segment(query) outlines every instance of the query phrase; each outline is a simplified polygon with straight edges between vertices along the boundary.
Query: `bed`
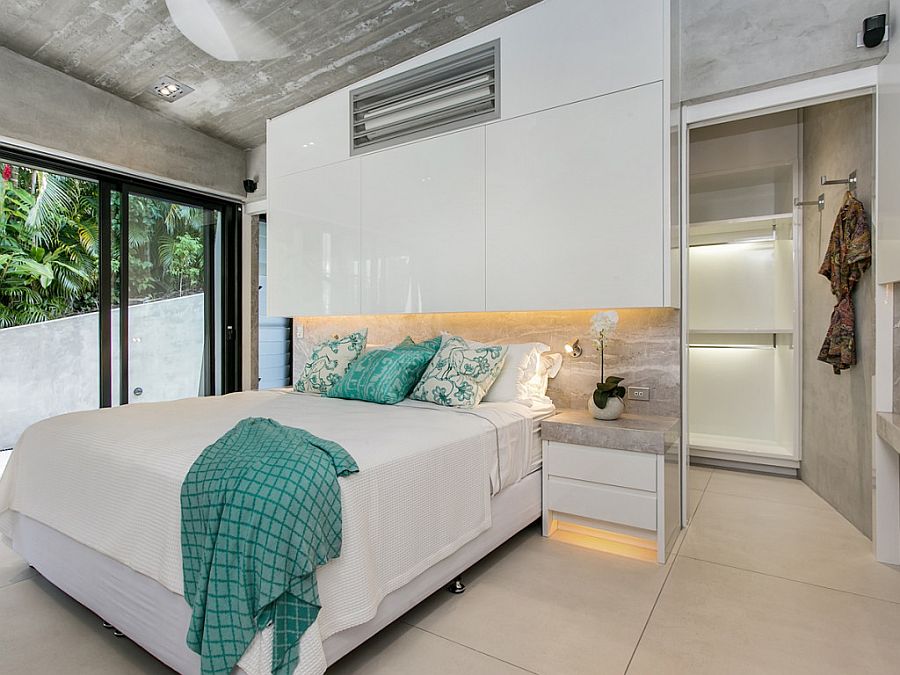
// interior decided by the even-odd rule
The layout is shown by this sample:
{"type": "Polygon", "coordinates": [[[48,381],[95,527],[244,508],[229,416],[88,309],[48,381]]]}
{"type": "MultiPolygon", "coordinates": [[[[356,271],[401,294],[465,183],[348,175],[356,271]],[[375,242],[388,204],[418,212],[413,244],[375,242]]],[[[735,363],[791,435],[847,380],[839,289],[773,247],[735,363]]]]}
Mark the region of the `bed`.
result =
{"type": "MultiPolygon", "coordinates": [[[[527,407],[516,403],[484,403],[472,409],[449,408],[407,400],[393,407],[284,391],[269,391],[137,405],[64,415],[35,424],[23,434],[0,483],[0,535],[43,576],[181,674],[200,672],[200,658],[184,644],[191,611],[182,595],[179,494],[182,480],[200,451],[245,417],[267,417],[339,443],[356,459],[361,472],[342,479],[343,544],[341,557],[317,569],[322,609],[317,620],[301,639],[299,675],[318,674],[541,515],[539,423],[554,411],[551,405],[527,407]]],[[[268,673],[271,660],[271,628],[260,632],[237,666],[237,672],[249,675],[268,673]]]]}

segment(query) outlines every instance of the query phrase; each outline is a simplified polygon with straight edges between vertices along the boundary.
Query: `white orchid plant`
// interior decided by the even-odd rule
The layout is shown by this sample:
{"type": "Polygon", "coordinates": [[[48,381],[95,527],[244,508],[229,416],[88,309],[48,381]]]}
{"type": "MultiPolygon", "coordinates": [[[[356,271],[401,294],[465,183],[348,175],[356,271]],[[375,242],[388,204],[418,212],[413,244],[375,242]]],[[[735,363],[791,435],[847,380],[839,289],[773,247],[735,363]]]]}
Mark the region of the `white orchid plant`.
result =
{"type": "Polygon", "coordinates": [[[596,406],[603,409],[611,396],[623,398],[626,392],[624,387],[619,386],[623,378],[612,376],[605,379],[605,357],[604,352],[607,341],[615,330],[618,324],[619,318],[617,312],[611,310],[596,313],[591,319],[591,324],[589,333],[596,349],[600,352],[601,368],[601,382],[598,382],[592,397],[596,406]]]}

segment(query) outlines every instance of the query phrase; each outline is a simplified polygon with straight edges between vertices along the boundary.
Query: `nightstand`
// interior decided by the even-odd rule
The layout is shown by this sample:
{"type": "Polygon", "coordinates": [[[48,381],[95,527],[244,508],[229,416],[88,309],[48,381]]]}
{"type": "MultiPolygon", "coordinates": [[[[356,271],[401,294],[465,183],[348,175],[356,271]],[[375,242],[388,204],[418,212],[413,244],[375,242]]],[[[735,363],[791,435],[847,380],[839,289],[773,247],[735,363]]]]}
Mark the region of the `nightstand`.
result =
{"type": "Polygon", "coordinates": [[[543,466],[542,522],[544,535],[600,549],[664,563],[680,529],[680,421],[674,418],[626,414],[614,421],[595,420],[587,411],[570,410],[561,412],[542,422],[543,466]]]}

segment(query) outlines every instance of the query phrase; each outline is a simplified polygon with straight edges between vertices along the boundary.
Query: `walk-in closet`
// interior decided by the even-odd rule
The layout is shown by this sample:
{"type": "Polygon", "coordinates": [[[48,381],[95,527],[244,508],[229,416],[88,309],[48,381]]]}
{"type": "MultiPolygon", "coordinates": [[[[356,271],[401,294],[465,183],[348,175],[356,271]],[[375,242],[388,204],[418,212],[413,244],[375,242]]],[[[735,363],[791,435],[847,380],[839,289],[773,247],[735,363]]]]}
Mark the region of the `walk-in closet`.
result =
{"type": "Polygon", "coordinates": [[[871,533],[871,379],[874,372],[874,288],[871,270],[864,273],[852,294],[856,322],[855,341],[857,363],[836,375],[833,365],[818,359],[836,302],[830,283],[820,272],[836,220],[849,199],[858,199],[866,213],[872,206],[874,165],[874,114],[872,96],[861,95],[799,108],[696,125],[689,128],[685,291],[687,350],[687,419],[691,462],[799,476],[865,533],[871,533]]]}

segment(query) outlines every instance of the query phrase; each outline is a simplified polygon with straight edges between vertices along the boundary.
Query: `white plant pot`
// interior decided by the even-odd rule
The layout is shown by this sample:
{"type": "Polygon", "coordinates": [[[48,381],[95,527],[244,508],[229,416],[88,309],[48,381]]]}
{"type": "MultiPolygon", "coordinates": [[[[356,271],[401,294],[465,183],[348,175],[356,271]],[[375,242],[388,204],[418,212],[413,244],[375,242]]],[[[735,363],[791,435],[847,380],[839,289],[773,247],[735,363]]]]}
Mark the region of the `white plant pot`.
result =
{"type": "Polygon", "coordinates": [[[602,409],[596,406],[593,399],[593,395],[589,395],[587,403],[588,410],[594,418],[602,420],[614,420],[619,418],[624,411],[624,403],[622,399],[617,397],[610,397],[607,401],[606,406],[602,409]]]}

